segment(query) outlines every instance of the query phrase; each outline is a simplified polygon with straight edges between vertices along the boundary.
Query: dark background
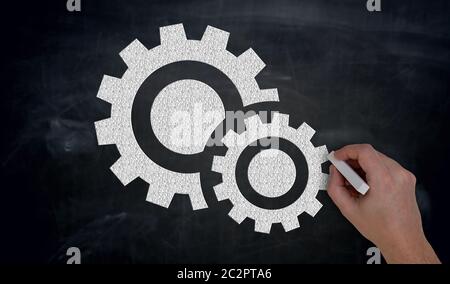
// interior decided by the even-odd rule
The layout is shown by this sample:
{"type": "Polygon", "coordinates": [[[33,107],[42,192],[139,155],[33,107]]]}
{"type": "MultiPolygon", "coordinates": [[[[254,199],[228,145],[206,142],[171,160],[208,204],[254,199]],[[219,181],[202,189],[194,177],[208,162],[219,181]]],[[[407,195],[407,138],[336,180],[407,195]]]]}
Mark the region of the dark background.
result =
{"type": "MultiPolygon", "coordinates": [[[[81,248],[82,263],[186,263],[253,262],[258,263],[366,263],[366,251],[371,245],[341,216],[324,191],[317,198],[325,205],[314,218],[300,216],[302,228],[286,234],[280,226],[274,226],[270,235],[254,233],[251,220],[239,225],[226,215],[231,204],[215,202],[210,187],[219,180],[207,171],[211,161],[207,159],[195,165],[202,169],[203,187],[210,209],[193,212],[187,198],[177,195],[168,210],[144,201],[148,185],[139,179],[124,188],[108,168],[120,156],[114,146],[98,147],[92,122],[109,116],[109,105],[95,98],[103,74],[119,77],[127,68],[117,54],[136,37],[149,48],[159,44],[159,27],[183,22],[188,37],[199,39],[208,24],[232,33],[227,48],[237,56],[251,46],[268,66],[256,77],[262,88],[278,87],[281,103],[269,106],[290,114],[294,126],[306,121],[318,131],[312,142],[316,145],[326,144],[330,150],[351,143],[369,143],[394,158],[417,175],[417,192],[427,236],[442,260],[447,263],[450,259],[447,203],[450,196],[447,184],[450,155],[450,101],[449,97],[450,59],[450,2],[445,0],[427,1],[382,1],[382,13],[367,13],[365,0],[275,1],[94,1],[82,0],[82,12],[66,12],[66,1],[51,2],[7,1],[1,4],[2,47],[1,60],[2,87],[1,208],[2,209],[0,262],[66,263],[66,248],[73,246],[81,248]]],[[[226,94],[228,90],[225,84],[218,92],[226,94]]]]}

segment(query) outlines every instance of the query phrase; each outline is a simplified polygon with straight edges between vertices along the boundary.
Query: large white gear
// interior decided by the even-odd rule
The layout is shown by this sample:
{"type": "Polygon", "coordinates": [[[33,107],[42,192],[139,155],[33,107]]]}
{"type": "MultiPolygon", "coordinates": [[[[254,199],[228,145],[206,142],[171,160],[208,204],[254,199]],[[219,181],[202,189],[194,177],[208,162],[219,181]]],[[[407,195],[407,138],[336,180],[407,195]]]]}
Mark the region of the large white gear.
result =
{"type": "Polygon", "coordinates": [[[272,122],[267,124],[263,123],[258,115],[251,116],[245,120],[246,130],[240,134],[230,130],[223,139],[223,143],[229,148],[224,156],[214,156],[212,170],[222,174],[222,183],[213,188],[219,201],[229,199],[233,206],[228,215],[239,224],[248,217],[255,221],[255,232],[270,233],[272,224],[281,222],[286,232],[299,227],[298,216],[304,212],[314,217],[323,205],[315,198],[319,190],[326,190],[327,174],[322,173],[321,164],[327,161],[328,152],[326,146],[315,147],[310,140],[315,132],[308,124],[304,123],[297,129],[289,127],[289,115],[276,112],[273,116],[272,122]],[[236,179],[236,167],[238,160],[244,149],[256,141],[271,136],[285,139],[296,145],[302,152],[307,163],[308,173],[308,180],[305,189],[299,198],[286,207],[277,209],[264,209],[253,204],[243,196],[238,187],[236,179]]]}
{"type": "Polygon", "coordinates": [[[102,80],[97,97],[111,104],[111,117],[94,123],[99,145],[115,144],[121,156],[110,168],[125,186],[139,176],[150,185],[146,200],[167,208],[170,204],[174,194],[188,194],[194,210],[206,208],[207,205],[202,193],[199,173],[181,173],[168,170],[158,165],[149,158],[139,146],[134,135],[131,121],[133,102],[140,86],[151,74],[162,67],[175,62],[186,61],[196,61],[210,65],[222,71],[235,85],[241,97],[244,106],[265,101],[278,101],[278,94],[276,89],[261,90],[254,77],[266,66],[263,62],[251,48],[237,57],[226,50],[229,33],[208,25],[201,40],[188,40],[182,24],[160,27],[161,44],[151,49],[147,49],[136,39],[119,53],[128,67],[121,79],[105,75],[102,80]]]}

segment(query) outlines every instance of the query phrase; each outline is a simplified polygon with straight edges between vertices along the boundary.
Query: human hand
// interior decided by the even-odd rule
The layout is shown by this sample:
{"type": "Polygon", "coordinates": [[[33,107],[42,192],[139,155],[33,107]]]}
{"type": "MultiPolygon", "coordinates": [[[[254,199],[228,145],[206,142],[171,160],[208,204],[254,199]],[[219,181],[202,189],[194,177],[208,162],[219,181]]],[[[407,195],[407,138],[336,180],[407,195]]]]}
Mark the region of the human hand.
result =
{"type": "Polygon", "coordinates": [[[364,195],[358,194],[332,164],[330,168],[330,176],[327,189],[328,193],[341,212],[356,228],[362,235],[371,241],[379,248],[388,263],[439,263],[439,259],[426,239],[423,231],[420,213],[415,194],[415,187],[416,181],[415,176],[392,159],[377,151],[371,145],[361,144],[349,145],[335,151],[335,158],[346,161],[365,178],[370,187],[369,191],[364,195]]]}

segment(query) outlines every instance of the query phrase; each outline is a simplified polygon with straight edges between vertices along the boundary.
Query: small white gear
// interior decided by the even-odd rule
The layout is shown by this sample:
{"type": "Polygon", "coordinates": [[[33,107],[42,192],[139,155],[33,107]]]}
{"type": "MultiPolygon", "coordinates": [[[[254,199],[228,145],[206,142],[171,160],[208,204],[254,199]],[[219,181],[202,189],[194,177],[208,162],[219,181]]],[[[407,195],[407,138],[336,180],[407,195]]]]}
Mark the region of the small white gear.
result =
{"type": "Polygon", "coordinates": [[[276,89],[260,90],[254,77],[266,66],[263,62],[251,48],[246,51],[238,57],[226,50],[229,33],[208,25],[201,40],[188,40],[182,24],[160,27],[161,44],[151,49],[147,49],[136,39],[119,53],[128,67],[121,79],[105,75],[102,80],[97,97],[111,104],[111,117],[94,123],[99,145],[115,144],[121,156],[110,168],[125,186],[139,176],[150,185],[146,200],[167,208],[175,194],[188,194],[194,210],[206,208],[207,205],[202,193],[199,173],[180,173],[168,170],[158,165],[149,158],[139,146],[134,135],[131,121],[133,102],[140,86],[151,74],[162,67],[175,62],[186,61],[196,61],[210,65],[222,71],[235,85],[241,97],[244,106],[256,103],[270,101],[278,101],[278,94],[276,89]]]}
{"type": "Polygon", "coordinates": [[[318,191],[326,189],[328,174],[322,173],[321,164],[326,161],[328,152],[326,146],[315,147],[310,140],[316,131],[304,122],[297,130],[289,126],[289,115],[276,112],[273,116],[272,122],[267,124],[263,123],[258,115],[251,116],[245,120],[246,130],[240,134],[230,130],[223,139],[223,143],[229,148],[224,156],[214,156],[212,170],[222,174],[222,183],[213,188],[219,201],[229,199],[233,206],[228,215],[239,224],[247,217],[255,220],[255,232],[270,233],[272,224],[281,222],[286,232],[299,227],[298,216],[304,212],[314,217],[323,205],[316,198],[318,191]],[[239,157],[246,147],[258,140],[267,137],[277,137],[288,140],[297,146],[303,154],[307,163],[308,173],[307,185],[299,198],[286,207],[277,209],[264,209],[253,204],[243,196],[238,187],[236,180],[236,167],[239,157]]]}

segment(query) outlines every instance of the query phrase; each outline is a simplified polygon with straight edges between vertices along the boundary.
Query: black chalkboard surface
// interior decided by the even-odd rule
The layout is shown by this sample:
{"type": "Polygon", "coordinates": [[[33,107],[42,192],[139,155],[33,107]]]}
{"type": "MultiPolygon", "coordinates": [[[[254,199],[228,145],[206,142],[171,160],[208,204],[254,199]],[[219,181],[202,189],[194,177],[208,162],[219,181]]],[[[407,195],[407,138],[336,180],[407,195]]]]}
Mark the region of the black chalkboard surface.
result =
{"type": "MultiPolygon", "coordinates": [[[[220,181],[218,176],[210,173],[211,158],[197,161],[194,166],[201,169],[203,191],[210,209],[193,212],[186,196],[176,196],[168,210],[144,201],[149,186],[139,179],[124,187],[108,168],[120,155],[114,146],[98,146],[93,122],[109,116],[110,106],[96,98],[103,74],[120,77],[127,68],[118,53],[137,37],[149,49],[159,44],[159,27],[179,23],[184,24],[188,38],[200,39],[208,24],[231,33],[227,49],[237,55],[252,47],[267,65],[257,78],[260,88],[278,88],[280,103],[261,104],[258,109],[275,109],[290,114],[294,127],[305,121],[317,131],[312,143],[334,149],[351,143],[370,143],[415,173],[418,181],[417,192],[426,234],[443,262],[450,260],[447,201],[450,196],[447,183],[450,155],[450,101],[449,90],[450,68],[450,2],[445,0],[429,1],[382,1],[382,12],[367,12],[365,0],[267,1],[142,1],[83,1],[81,12],[67,12],[64,1],[57,3],[5,3],[3,9],[10,16],[2,19],[3,33],[1,74],[3,79],[2,105],[3,129],[1,165],[3,225],[1,241],[5,246],[1,254],[1,262],[26,262],[65,263],[67,247],[80,247],[84,263],[366,263],[366,251],[371,246],[338,211],[325,192],[319,192],[318,199],[324,206],[315,217],[301,216],[301,229],[286,233],[276,224],[270,235],[255,233],[250,219],[239,225],[226,215],[232,204],[216,201],[211,188],[220,181]]],[[[220,92],[226,97],[230,86],[219,83],[220,92]]],[[[205,80],[212,80],[209,73],[203,73],[205,80]]]]}

